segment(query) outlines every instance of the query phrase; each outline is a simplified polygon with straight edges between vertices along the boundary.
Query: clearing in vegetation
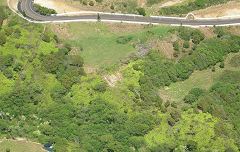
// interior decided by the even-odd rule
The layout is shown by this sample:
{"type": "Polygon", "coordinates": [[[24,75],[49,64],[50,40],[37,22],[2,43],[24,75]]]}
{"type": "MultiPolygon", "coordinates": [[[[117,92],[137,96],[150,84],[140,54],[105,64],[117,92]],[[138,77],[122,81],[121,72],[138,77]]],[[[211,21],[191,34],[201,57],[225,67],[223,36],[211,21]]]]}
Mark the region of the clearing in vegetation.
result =
{"type": "MultiPolygon", "coordinates": [[[[107,28],[109,27],[102,23],[71,23],[66,26],[70,34],[69,38],[64,41],[70,44],[77,49],[76,53],[81,55],[84,59],[86,65],[90,65],[98,67],[104,66],[108,66],[114,64],[120,63],[121,60],[126,60],[132,54],[136,54],[137,50],[136,45],[144,43],[149,39],[154,37],[160,39],[167,36],[169,31],[170,27],[165,26],[147,27],[147,26],[141,31],[125,31],[124,33],[120,33],[117,31],[112,31],[107,28]]],[[[120,24],[116,26],[121,26],[120,24]]],[[[114,27],[115,25],[110,25],[114,27]]],[[[65,37],[59,37],[64,38],[65,37]]]]}
{"type": "Polygon", "coordinates": [[[22,137],[41,143],[53,143],[54,152],[77,151],[87,151],[96,152],[107,151],[122,152],[143,151],[162,152],[183,151],[213,151],[238,152],[240,145],[240,110],[240,83],[238,57],[229,58],[230,62],[225,57],[235,55],[240,49],[240,38],[235,29],[223,27],[216,27],[212,28],[213,33],[203,33],[197,29],[181,27],[155,26],[142,26],[141,30],[117,30],[113,28],[108,29],[109,25],[99,23],[89,24],[65,24],[56,30],[61,38],[51,31],[49,25],[31,24],[7,11],[7,7],[3,7],[0,12],[4,24],[0,24],[0,83],[1,87],[0,96],[0,137],[4,139],[22,137]],[[183,88],[185,96],[182,101],[176,102],[170,99],[164,103],[158,90],[166,86],[171,86],[180,82],[189,81],[183,88]],[[86,62],[105,67],[118,62],[132,51],[141,55],[133,57],[117,69],[108,69],[88,75],[84,70],[84,59],[80,56],[85,55],[86,62]],[[160,41],[166,41],[169,37],[174,39],[167,41],[172,44],[164,45],[173,48],[173,59],[166,58],[163,51],[149,47],[149,42],[160,41]],[[110,88],[103,77],[104,71],[109,73],[107,79],[111,81],[110,88]],[[113,56],[106,56],[105,52],[113,55],[118,54],[117,58],[109,61],[113,56]],[[203,83],[211,84],[204,89],[203,83]],[[96,61],[97,57],[102,59],[96,61]],[[209,74],[208,79],[204,78],[209,74]],[[130,50],[121,50],[126,48],[130,50]],[[91,54],[87,54],[88,50],[91,54]]]}
{"type": "Polygon", "coordinates": [[[195,71],[187,80],[179,82],[173,83],[169,86],[160,89],[160,95],[161,97],[161,93],[167,100],[177,101],[175,102],[181,102],[191,89],[196,88],[200,88],[206,90],[208,90],[213,84],[217,82],[218,78],[225,72],[230,70],[231,71],[240,71],[240,62],[239,64],[240,58],[240,54],[239,53],[235,53],[228,55],[228,56],[225,60],[225,67],[224,69],[219,67],[219,64],[214,67],[214,72],[213,69],[209,69],[200,71],[195,71]]]}
{"type": "Polygon", "coordinates": [[[0,142],[0,151],[3,152],[9,152],[7,151],[12,152],[45,152],[47,151],[43,149],[43,145],[28,141],[22,140],[3,140],[1,141],[0,142]]]}

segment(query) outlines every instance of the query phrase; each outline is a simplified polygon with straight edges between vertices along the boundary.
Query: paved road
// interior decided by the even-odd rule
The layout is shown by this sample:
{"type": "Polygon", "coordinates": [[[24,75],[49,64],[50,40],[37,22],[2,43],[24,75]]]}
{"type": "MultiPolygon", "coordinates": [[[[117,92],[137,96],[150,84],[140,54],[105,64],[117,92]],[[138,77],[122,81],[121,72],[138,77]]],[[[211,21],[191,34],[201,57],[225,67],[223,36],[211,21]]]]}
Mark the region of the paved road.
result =
{"type": "MultiPolygon", "coordinates": [[[[111,14],[106,13],[106,14],[103,13],[99,14],[99,15],[102,21],[110,21],[114,22],[114,21],[138,23],[151,23],[166,24],[179,25],[200,26],[204,26],[223,25],[236,24],[240,24],[240,18],[228,19],[199,19],[191,20],[183,18],[160,17],[149,17],[130,15],[126,15],[122,14],[122,15],[111,14]]],[[[46,21],[49,22],[59,21],[57,22],[76,21],[97,20],[98,16],[98,14],[93,14],[89,15],[89,14],[74,16],[45,16],[41,15],[34,11],[33,4],[33,0],[21,0],[18,5],[18,8],[20,12],[33,21],[38,21],[42,22],[46,21]]]]}

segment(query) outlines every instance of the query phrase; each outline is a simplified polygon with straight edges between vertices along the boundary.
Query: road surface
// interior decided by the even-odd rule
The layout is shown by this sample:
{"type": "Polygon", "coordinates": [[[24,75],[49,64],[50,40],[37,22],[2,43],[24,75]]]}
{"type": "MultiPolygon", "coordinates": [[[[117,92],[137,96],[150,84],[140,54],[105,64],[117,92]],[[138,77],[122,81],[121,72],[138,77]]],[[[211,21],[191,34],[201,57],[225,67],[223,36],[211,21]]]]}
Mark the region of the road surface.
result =
{"type": "Polygon", "coordinates": [[[18,5],[18,9],[23,15],[24,16],[29,19],[33,22],[43,23],[46,22],[64,22],[85,21],[97,21],[100,17],[101,21],[116,22],[123,22],[149,24],[164,24],[177,25],[198,26],[216,26],[233,25],[240,24],[240,18],[228,18],[222,19],[224,18],[208,19],[195,19],[193,20],[184,18],[176,17],[166,17],[162,16],[156,17],[148,17],[137,15],[114,14],[109,13],[91,14],[83,14],[75,16],[44,16],[34,11],[33,4],[33,0],[20,0],[19,4],[18,5]]]}

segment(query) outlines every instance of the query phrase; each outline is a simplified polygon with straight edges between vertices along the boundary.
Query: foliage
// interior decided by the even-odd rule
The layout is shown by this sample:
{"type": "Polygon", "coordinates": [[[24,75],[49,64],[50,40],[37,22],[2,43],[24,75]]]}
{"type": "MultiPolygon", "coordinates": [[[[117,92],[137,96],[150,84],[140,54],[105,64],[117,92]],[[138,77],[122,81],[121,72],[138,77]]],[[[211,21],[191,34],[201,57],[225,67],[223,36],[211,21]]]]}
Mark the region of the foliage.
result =
{"type": "Polygon", "coordinates": [[[34,4],[34,8],[36,12],[40,13],[42,15],[49,16],[53,14],[57,14],[57,13],[54,9],[50,9],[39,5],[38,4],[34,4]]]}
{"type": "Polygon", "coordinates": [[[179,43],[185,41],[196,44],[196,49],[191,48],[192,54],[180,56],[178,60],[169,60],[160,55],[159,52],[153,51],[141,59],[131,61],[120,68],[118,72],[86,74],[83,69],[84,61],[80,55],[85,55],[93,50],[99,52],[93,58],[99,59],[96,63],[100,64],[99,58],[108,54],[112,58],[118,53],[122,54],[121,50],[127,49],[134,50],[133,44],[148,42],[151,38],[161,38],[169,33],[169,27],[146,27],[141,31],[117,35],[110,33],[105,26],[99,23],[97,25],[89,24],[82,25],[84,34],[78,33],[72,29],[79,38],[74,42],[58,39],[48,28],[44,29],[43,25],[27,23],[11,15],[0,30],[6,37],[6,42],[0,46],[0,136],[10,138],[22,137],[43,143],[53,143],[55,151],[107,151],[111,152],[146,151],[223,151],[231,150],[236,152],[239,145],[239,75],[239,71],[235,70],[227,71],[217,78],[217,83],[208,90],[203,90],[192,84],[186,92],[185,103],[175,102],[170,99],[166,101],[160,98],[159,88],[166,86],[178,81],[185,80],[195,71],[209,68],[223,61],[225,56],[230,53],[238,52],[240,47],[239,37],[228,34],[218,37],[207,39],[196,29],[173,28],[179,37],[179,43]],[[111,88],[105,80],[110,75],[119,77],[111,88]],[[97,31],[84,30],[90,27],[99,26],[97,31]],[[79,43],[80,54],[75,48],[75,43],[79,43]]]}
{"type": "Polygon", "coordinates": [[[0,45],[4,45],[6,42],[6,37],[4,33],[2,31],[0,34],[0,45]]]}
{"type": "Polygon", "coordinates": [[[146,16],[146,12],[144,8],[138,8],[137,11],[139,15],[146,16]]]}
{"type": "Polygon", "coordinates": [[[123,37],[125,36],[121,36],[117,38],[117,43],[122,44],[126,44],[132,40],[134,38],[131,36],[127,36],[123,37]]]}
{"type": "Polygon", "coordinates": [[[165,86],[169,85],[173,82],[186,79],[192,74],[194,70],[202,70],[214,65],[222,61],[225,55],[232,52],[238,52],[240,47],[239,40],[240,38],[232,36],[224,39],[211,39],[204,41],[198,45],[196,49],[192,54],[180,59],[175,65],[173,62],[164,60],[157,52],[153,52],[145,59],[146,61],[143,70],[145,74],[141,79],[140,84],[144,84],[145,82],[150,83],[157,87],[165,86]]]}
{"type": "Polygon", "coordinates": [[[176,151],[180,150],[181,151],[187,148],[190,151],[206,151],[219,150],[224,151],[230,147],[235,151],[238,149],[235,144],[233,139],[227,139],[223,137],[217,137],[215,133],[214,126],[217,124],[218,120],[216,117],[213,117],[209,114],[202,113],[196,114],[190,110],[183,113],[179,122],[172,128],[167,125],[168,124],[163,123],[157,128],[148,133],[145,137],[147,144],[155,151],[176,151]],[[220,147],[216,147],[217,144],[220,147]]]}
{"type": "Polygon", "coordinates": [[[192,88],[194,89],[190,90],[188,95],[186,97],[185,95],[184,101],[187,103],[192,104],[196,101],[197,101],[200,96],[204,95],[205,91],[199,88],[192,88]]]}
{"type": "Polygon", "coordinates": [[[158,3],[162,2],[162,0],[147,0],[147,5],[150,6],[151,6],[158,3]]]}
{"type": "Polygon", "coordinates": [[[218,1],[214,0],[192,0],[194,1],[190,1],[186,3],[184,3],[181,5],[175,5],[167,7],[161,8],[159,12],[162,15],[179,14],[186,14],[194,10],[197,10],[209,7],[213,5],[216,5],[228,2],[230,0],[216,0],[218,1]]]}

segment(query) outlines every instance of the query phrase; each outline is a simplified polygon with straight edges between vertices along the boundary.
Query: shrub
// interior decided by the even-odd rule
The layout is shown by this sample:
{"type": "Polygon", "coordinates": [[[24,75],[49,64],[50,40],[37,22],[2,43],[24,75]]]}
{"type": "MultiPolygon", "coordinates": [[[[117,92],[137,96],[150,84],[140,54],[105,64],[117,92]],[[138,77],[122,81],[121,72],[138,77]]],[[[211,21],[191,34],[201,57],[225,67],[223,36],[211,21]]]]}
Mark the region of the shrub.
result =
{"type": "Polygon", "coordinates": [[[114,5],[111,5],[110,8],[112,10],[116,9],[115,8],[114,5]]]}
{"type": "Polygon", "coordinates": [[[83,5],[87,5],[88,4],[86,0],[83,0],[82,3],[83,5]]]}
{"type": "Polygon", "coordinates": [[[45,42],[49,43],[51,40],[50,36],[48,34],[44,33],[42,36],[42,40],[45,42]]]}
{"type": "Polygon", "coordinates": [[[212,67],[212,72],[215,72],[216,70],[215,66],[212,67]]]}
{"type": "Polygon", "coordinates": [[[101,92],[105,92],[107,87],[108,86],[104,83],[97,83],[99,84],[95,85],[93,89],[96,91],[101,92]]]}
{"type": "Polygon", "coordinates": [[[7,147],[6,152],[10,152],[10,148],[8,148],[7,147]]]}
{"type": "Polygon", "coordinates": [[[225,63],[223,62],[221,62],[219,67],[222,68],[226,67],[225,66],[225,63]]]}
{"type": "Polygon", "coordinates": [[[141,15],[146,16],[146,12],[144,8],[138,8],[137,11],[139,15],[141,15]]]}
{"type": "Polygon", "coordinates": [[[205,94],[205,91],[203,89],[199,88],[194,88],[190,90],[187,96],[185,96],[184,101],[187,103],[191,104],[197,101],[199,97],[205,94]]]}
{"type": "Polygon", "coordinates": [[[5,34],[2,32],[0,32],[0,45],[3,46],[6,42],[7,40],[5,34]]]}
{"type": "Polygon", "coordinates": [[[192,41],[194,44],[198,44],[205,39],[205,35],[198,30],[194,30],[191,34],[192,41]]]}
{"type": "Polygon", "coordinates": [[[121,36],[117,38],[116,42],[120,44],[126,44],[132,40],[134,38],[130,36],[121,36]]]}
{"type": "Polygon", "coordinates": [[[94,6],[95,5],[94,1],[90,1],[89,4],[90,6],[94,6]]]}
{"type": "Polygon", "coordinates": [[[147,0],[147,4],[148,6],[152,6],[153,5],[161,2],[162,1],[164,0],[147,0]]]}
{"type": "Polygon", "coordinates": [[[103,0],[94,0],[98,3],[102,3],[103,0]]]}
{"type": "Polygon", "coordinates": [[[57,13],[54,9],[50,9],[45,7],[43,7],[37,4],[34,4],[34,8],[36,12],[40,13],[42,15],[48,16],[52,14],[57,14],[57,13]]]}
{"type": "Polygon", "coordinates": [[[188,47],[189,49],[190,45],[188,41],[184,41],[183,46],[183,47],[187,49],[188,47]]]}
{"type": "Polygon", "coordinates": [[[179,51],[179,41],[175,41],[173,44],[173,47],[175,51],[179,51]]]}

